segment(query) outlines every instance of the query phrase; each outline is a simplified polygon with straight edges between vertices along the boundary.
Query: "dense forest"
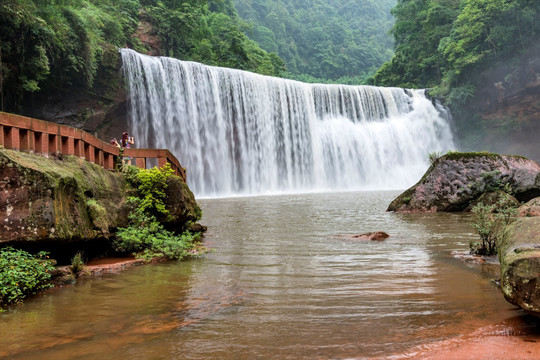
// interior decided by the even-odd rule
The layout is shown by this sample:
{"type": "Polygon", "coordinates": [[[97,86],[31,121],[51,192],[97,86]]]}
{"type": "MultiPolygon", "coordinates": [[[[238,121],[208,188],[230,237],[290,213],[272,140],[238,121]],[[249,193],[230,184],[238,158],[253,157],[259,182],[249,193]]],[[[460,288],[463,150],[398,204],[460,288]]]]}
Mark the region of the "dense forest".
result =
{"type": "Polygon", "coordinates": [[[250,23],[246,33],[258,42],[263,49],[276,53],[285,61],[287,68],[287,76],[300,80],[325,82],[329,80],[340,83],[361,83],[393,55],[392,40],[388,33],[394,20],[389,10],[396,4],[396,0],[364,0],[360,1],[340,0],[329,1],[321,0],[278,0],[274,1],[260,0],[234,0],[239,15],[250,23]]]}
{"type": "Polygon", "coordinates": [[[478,85],[482,82],[485,69],[505,63],[510,70],[505,76],[504,81],[512,81],[517,75],[525,54],[539,45],[540,25],[540,1],[536,0],[399,0],[392,13],[395,17],[395,23],[391,31],[395,40],[395,56],[382,66],[372,80],[373,84],[383,86],[396,86],[410,88],[432,88],[432,94],[442,97],[454,111],[459,112],[475,95],[478,85]]]}
{"type": "Polygon", "coordinates": [[[464,150],[486,150],[509,153],[517,153],[540,159],[538,141],[540,104],[537,100],[540,92],[540,0],[399,0],[392,13],[395,17],[395,23],[391,31],[395,41],[395,56],[383,65],[371,80],[373,85],[415,88],[431,88],[430,93],[439,98],[451,109],[456,121],[457,134],[464,150]]]}
{"type": "Polygon", "coordinates": [[[130,47],[143,53],[152,53],[148,43],[155,45],[159,54],[216,65],[248,70],[269,75],[279,75],[284,69],[284,64],[278,56],[263,50],[243,33],[242,22],[238,19],[233,3],[225,0],[12,0],[3,0],[0,5],[0,111],[24,112],[23,106],[34,93],[55,93],[80,88],[96,91],[111,84],[99,84],[110,80],[107,72],[116,67],[118,59],[117,47],[130,47]],[[142,35],[153,37],[155,41],[141,42],[142,35]]]}

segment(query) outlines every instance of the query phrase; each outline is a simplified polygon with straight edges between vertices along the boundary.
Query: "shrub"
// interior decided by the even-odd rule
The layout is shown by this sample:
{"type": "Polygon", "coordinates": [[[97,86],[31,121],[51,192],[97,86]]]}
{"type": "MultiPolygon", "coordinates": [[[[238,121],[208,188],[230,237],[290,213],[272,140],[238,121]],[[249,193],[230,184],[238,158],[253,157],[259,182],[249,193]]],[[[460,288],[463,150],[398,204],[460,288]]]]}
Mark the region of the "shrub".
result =
{"type": "Polygon", "coordinates": [[[50,282],[51,277],[51,273],[54,269],[53,262],[47,259],[47,253],[41,252],[34,256],[22,250],[7,247],[0,250],[0,306],[8,305],[21,302],[28,295],[33,294],[53,286],[50,282]]]}
{"type": "Polygon", "coordinates": [[[170,216],[165,206],[167,179],[173,172],[168,163],[160,169],[156,167],[146,170],[144,169],[127,173],[128,180],[132,185],[137,187],[138,196],[129,197],[128,201],[132,209],[129,215],[130,225],[126,228],[120,228],[117,233],[117,237],[113,243],[116,250],[122,252],[133,252],[136,256],[149,260],[159,257],[163,257],[180,260],[188,256],[194,256],[207,250],[199,244],[200,234],[195,234],[185,231],[181,234],[176,234],[165,229],[159,220],[166,219],[170,216]]]}
{"type": "Polygon", "coordinates": [[[475,216],[475,222],[471,224],[480,237],[481,242],[475,241],[470,243],[471,253],[481,255],[495,255],[497,252],[497,248],[501,241],[504,233],[508,225],[515,221],[517,214],[517,208],[506,205],[504,199],[500,199],[498,205],[488,205],[480,203],[473,207],[472,211],[475,216]]]}
{"type": "Polygon", "coordinates": [[[83,270],[84,263],[83,256],[81,252],[77,252],[71,260],[71,269],[72,273],[76,276],[83,270]]]}
{"type": "Polygon", "coordinates": [[[439,152],[428,153],[428,159],[431,165],[435,165],[436,161],[443,155],[439,152]]]}

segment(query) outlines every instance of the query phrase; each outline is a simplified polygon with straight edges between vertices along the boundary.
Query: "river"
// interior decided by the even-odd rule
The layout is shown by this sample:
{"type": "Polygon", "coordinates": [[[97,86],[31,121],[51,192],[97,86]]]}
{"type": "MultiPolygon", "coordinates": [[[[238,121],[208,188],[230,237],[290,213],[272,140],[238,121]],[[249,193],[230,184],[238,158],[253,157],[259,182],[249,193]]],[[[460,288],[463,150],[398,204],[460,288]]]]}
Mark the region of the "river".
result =
{"type": "MultiPolygon", "coordinates": [[[[202,259],[178,263],[174,262],[131,268],[119,274],[109,274],[80,280],[78,284],[50,291],[30,299],[24,304],[0,315],[0,355],[14,359],[291,359],[403,358],[477,331],[494,331],[502,322],[525,320],[525,315],[506,302],[481,265],[468,264],[452,256],[453,251],[467,251],[469,241],[475,237],[467,214],[398,214],[385,212],[386,205],[399,193],[394,191],[307,194],[209,199],[199,200],[204,213],[202,222],[208,226],[206,244],[215,250],[202,259]],[[364,233],[383,230],[392,236],[381,242],[350,240],[335,235],[364,233]]],[[[497,331],[512,332],[512,327],[497,331]]]]}

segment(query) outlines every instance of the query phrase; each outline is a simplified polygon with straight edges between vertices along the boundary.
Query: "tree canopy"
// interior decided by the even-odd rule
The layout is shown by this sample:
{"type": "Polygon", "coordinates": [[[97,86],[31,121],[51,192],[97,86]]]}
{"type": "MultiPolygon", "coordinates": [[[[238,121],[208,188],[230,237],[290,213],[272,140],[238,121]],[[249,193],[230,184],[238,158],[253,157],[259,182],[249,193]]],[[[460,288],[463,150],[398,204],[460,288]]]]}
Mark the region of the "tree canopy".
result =
{"type": "Polygon", "coordinates": [[[433,93],[442,96],[454,110],[467,103],[475,94],[477,82],[483,69],[495,66],[499,63],[513,61],[515,67],[519,66],[519,56],[538,40],[540,32],[540,2],[535,0],[400,0],[392,12],[397,19],[391,31],[395,41],[395,56],[382,66],[371,80],[374,85],[433,88],[433,93]]]}
{"type": "Polygon", "coordinates": [[[200,61],[209,64],[244,69],[268,75],[279,75],[284,69],[283,61],[276,55],[263,50],[243,33],[244,28],[230,0],[22,0],[3,0],[0,4],[0,110],[6,111],[21,112],[25,98],[34,93],[53,91],[60,92],[73,87],[92,89],[101,78],[98,74],[105,67],[115,66],[118,58],[117,47],[130,47],[143,53],[148,50],[135,34],[144,16],[152,25],[152,34],[159,38],[162,54],[188,60],[200,61]]]}
{"type": "Polygon", "coordinates": [[[391,38],[387,33],[394,22],[390,10],[397,0],[363,0],[359,1],[341,0],[328,1],[322,0],[277,0],[273,1],[263,0],[234,0],[239,15],[249,23],[246,33],[267,51],[276,53],[285,61],[289,77],[305,81],[330,81],[345,83],[362,82],[368,75],[372,75],[384,62],[390,59],[393,53],[391,38]]]}

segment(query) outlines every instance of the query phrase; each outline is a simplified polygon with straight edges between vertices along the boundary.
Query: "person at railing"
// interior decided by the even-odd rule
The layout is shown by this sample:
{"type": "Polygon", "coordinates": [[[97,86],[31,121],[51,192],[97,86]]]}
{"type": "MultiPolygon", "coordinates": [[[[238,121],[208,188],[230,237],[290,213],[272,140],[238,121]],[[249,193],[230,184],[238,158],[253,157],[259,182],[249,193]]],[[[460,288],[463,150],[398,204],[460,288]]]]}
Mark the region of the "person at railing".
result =
{"type": "Polygon", "coordinates": [[[121,147],[116,138],[114,140],[113,138],[110,142],[112,146],[113,145],[119,148],[121,147]]]}
{"type": "Polygon", "coordinates": [[[134,137],[129,137],[128,132],[123,132],[122,136],[121,145],[121,146],[125,148],[130,148],[132,144],[133,145],[135,144],[134,139],[134,137]]]}
{"type": "MultiPolygon", "coordinates": [[[[124,148],[129,148],[133,145],[135,144],[134,139],[134,137],[130,137],[127,132],[123,132],[122,134],[121,143],[121,147],[124,148]]],[[[132,162],[132,158],[125,156],[127,157],[123,157],[123,163],[124,165],[129,164],[130,166],[132,162]]]]}

